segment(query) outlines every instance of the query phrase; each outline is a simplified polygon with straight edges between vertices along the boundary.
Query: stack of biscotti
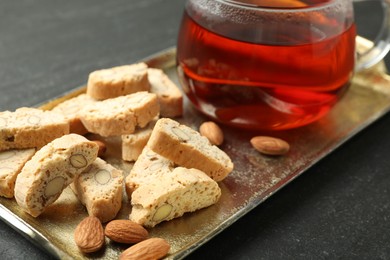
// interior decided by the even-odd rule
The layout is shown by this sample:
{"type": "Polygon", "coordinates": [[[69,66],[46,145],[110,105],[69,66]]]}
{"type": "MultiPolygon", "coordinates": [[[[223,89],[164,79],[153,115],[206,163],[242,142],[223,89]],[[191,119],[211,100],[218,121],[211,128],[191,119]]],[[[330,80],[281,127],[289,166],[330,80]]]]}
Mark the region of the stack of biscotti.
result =
{"type": "Polygon", "coordinates": [[[68,134],[54,140],[41,148],[35,154],[24,166],[16,179],[15,188],[15,198],[19,206],[25,211],[34,217],[38,216],[50,205],[56,201],[61,194],[63,190],[97,158],[98,148],[97,144],[88,140],[84,137],[76,134],[68,134]]]}
{"type": "MultiPolygon", "coordinates": [[[[127,65],[94,71],[89,75],[86,93],[67,100],[54,107],[52,111],[63,115],[70,126],[70,132],[82,135],[89,133],[97,134],[103,137],[122,136],[122,159],[128,161],[134,161],[138,158],[150,136],[155,123],[160,115],[174,117],[182,115],[182,95],[179,89],[162,70],[149,68],[145,63],[136,63],[138,64],[127,65]]],[[[97,180],[88,176],[93,175],[90,170],[101,168],[100,172],[107,171],[115,175],[116,184],[119,188],[119,183],[123,178],[123,174],[114,169],[111,165],[105,164],[101,161],[93,162],[94,167],[90,168],[80,176],[76,177],[72,187],[82,203],[86,205],[89,214],[96,216],[104,222],[110,219],[117,213],[119,202],[114,207],[103,214],[104,208],[102,201],[107,200],[119,201],[119,197],[115,195],[120,193],[117,186],[103,185],[90,180],[97,180]],[[87,182],[90,189],[85,188],[87,182]]]]}
{"type": "Polygon", "coordinates": [[[95,71],[89,74],[86,93],[70,99],[56,106],[53,110],[63,114],[70,124],[70,132],[84,135],[89,132],[98,134],[104,137],[121,135],[123,140],[122,147],[122,159],[128,161],[135,161],[139,156],[149,137],[154,123],[152,121],[153,116],[170,117],[177,117],[183,115],[183,96],[179,89],[162,70],[158,69],[150,68],[144,63],[136,63],[136,64],[114,67],[95,71]],[[138,98],[138,104],[129,105],[138,98]]]}
{"type": "MultiPolygon", "coordinates": [[[[15,112],[5,111],[0,113],[0,121],[1,125],[0,138],[0,196],[8,198],[15,197],[16,201],[23,210],[35,217],[39,216],[48,206],[55,202],[65,188],[76,179],[81,180],[85,179],[77,177],[97,158],[98,145],[77,134],[69,134],[70,125],[67,118],[60,113],[53,111],[45,111],[34,108],[19,108],[15,112]]],[[[101,166],[101,170],[109,170],[113,177],[118,183],[116,188],[106,189],[99,195],[110,201],[111,206],[116,206],[110,213],[107,209],[102,217],[102,221],[115,217],[121,202],[123,173],[109,165],[96,162],[96,165],[101,166]],[[118,206],[113,201],[118,201],[118,193],[120,197],[118,206]]],[[[93,209],[91,214],[95,214],[97,206],[88,204],[88,196],[79,191],[80,196],[86,197],[87,208],[93,209]]],[[[81,95],[77,100],[86,104],[89,99],[81,95]]],[[[100,170],[97,178],[101,183],[105,176],[100,170]]],[[[68,105],[64,104],[63,109],[68,105]]]]}
{"type": "MultiPolygon", "coordinates": [[[[116,113],[118,111],[111,111],[115,113],[110,116],[110,110],[114,109],[111,103],[117,102],[115,100],[104,103],[99,103],[102,101],[116,98],[150,90],[150,85],[148,80],[147,65],[143,63],[137,63],[139,64],[128,65],[99,70],[90,73],[88,80],[86,93],[67,100],[59,104],[55,107],[52,110],[63,114],[70,124],[71,133],[85,134],[91,131],[93,132],[95,129],[89,129],[85,125],[81,118],[83,114],[82,112],[86,106],[97,107],[102,107],[107,110],[104,113],[112,118],[119,117],[116,113]]],[[[91,123],[88,119],[87,122],[90,126],[91,123]]]]}
{"type": "MultiPolygon", "coordinates": [[[[91,214],[101,216],[102,221],[107,221],[114,217],[121,206],[122,194],[123,174],[108,164],[99,162],[93,163],[97,157],[98,145],[77,134],[69,134],[71,117],[64,116],[59,110],[73,111],[72,114],[77,114],[78,107],[71,109],[71,103],[65,102],[55,111],[45,111],[34,108],[20,108],[13,112],[8,111],[0,112],[0,196],[8,198],[15,197],[16,201],[23,210],[35,217],[39,216],[48,206],[55,202],[65,188],[76,179],[82,187],[85,174],[82,179],[77,177],[91,164],[99,166],[101,171],[95,176],[101,176],[96,180],[100,181],[98,189],[101,199],[94,198],[94,203],[89,203],[89,190],[84,189],[77,193],[91,214]],[[117,186],[107,185],[105,189],[101,183],[104,176],[103,171],[109,171],[117,186]],[[108,200],[112,211],[106,207],[102,210],[97,210],[104,200],[108,200]]],[[[95,103],[91,98],[81,95],[75,99],[85,105],[95,103]]],[[[144,97],[142,93],[137,93],[137,96],[131,98],[144,97]]],[[[137,120],[143,124],[147,116],[143,116],[144,120],[137,120]]],[[[133,113],[139,116],[139,112],[135,109],[133,113]]]]}
{"type": "Polygon", "coordinates": [[[87,86],[87,95],[97,100],[103,100],[131,94],[144,91],[148,91],[157,95],[161,109],[160,114],[164,117],[174,117],[181,116],[183,112],[182,99],[182,94],[178,87],[176,86],[162,70],[150,68],[144,63],[138,63],[136,64],[120,66],[107,69],[99,70],[90,73],[87,86]]]}
{"type": "MultiPolygon", "coordinates": [[[[121,136],[122,144],[122,159],[128,161],[135,161],[141,153],[149,138],[155,123],[160,115],[174,117],[182,115],[182,95],[179,89],[162,70],[149,68],[144,62],[128,65],[99,70],[90,73],[88,80],[86,93],[68,100],[56,106],[53,110],[62,113],[69,122],[71,131],[79,134],[94,133],[103,137],[121,136]]],[[[84,180],[89,173],[82,173],[71,186],[91,215],[98,216],[103,222],[110,217],[99,217],[101,215],[91,201],[91,191],[86,192],[85,183],[90,183],[94,192],[103,187],[84,180]]],[[[110,211],[115,212],[116,208],[110,211]]]]}
{"type": "MultiPolygon", "coordinates": [[[[68,119],[71,126],[71,132],[80,134],[84,134],[90,131],[95,131],[84,126],[85,122],[81,118],[83,114],[82,111],[86,105],[97,103],[91,107],[103,107],[107,106],[111,108],[111,106],[100,102],[105,100],[112,99],[133,94],[140,92],[149,92],[156,95],[160,107],[159,114],[163,117],[174,117],[181,116],[183,112],[183,99],[181,91],[179,89],[162,70],[150,68],[144,63],[136,63],[138,64],[127,65],[94,71],[89,75],[86,93],[70,99],[54,107],[53,111],[61,113],[68,119]]],[[[109,114],[109,108],[106,109],[106,114],[109,114]]],[[[117,102],[113,99],[112,103],[117,102]]]]}
{"type": "Polygon", "coordinates": [[[47,208],[57,200],[65,188],[70,185],[82,204],[86,206],[88,214],[99,218],[102,222],[106,222],[115,218],[122,205],[123,176],[123,172],[115,168],[103,160],[97,157],[99,146],[94,142],[90,141],[81,135],[75,134],[68,134],[56,139],[44,146],[35,153],[35,149],[21,150],[11,150],[0,153],[0,162],[3,162],[7,168],[5,180],[0,180],[0,195],[11,197],[15,191],[15,200],[22,209],[33,217],[37,217],[43,213],[47,208]],[[14,183],[14,189],[7,186],[12,186],[12,179],[14,183]],[[8,173],[8,168],[13,171],[8,173]]]}
{"type": "Polygon", "coordinates": [[[130,173],[126,178],[126,191],[133,207],[129,219],[145,226],[151,227],[161,222],[181,216],[185,213],[194,211],[211,205],[217,202],[220,196],[221,192],[216,181],[222,181],[233,169],[233,164],[228,155],[218,148],[210,143],[207,138],[203,137],[196,131],[171,119],[163,118],[157,121],[150,138],[142,153],[139,157],[130,173]]]}
{"type": "Polygon", "coordinates": [[[123,172],[97,157],[98,146],[81,135],[92,133],[105,137],[120,136],[122,141],[122,159],[136,162],[126,179],[125,188],[133,206],[129,219],[148,227],[152,227],[160,223],[215,204],[221,196],[221,190],[217,182],[223,180],[233,169],[233,164],[228,155],[203,137],[196,131],[171,119],[158,117],[174,117],[182,115],[182,94],[162,70],[149,68],[142,63],[132,65],[116,67],[91,73],[88,81],[87,92],[60,104],[51,111],[43,111],[38,109],[22,108],[13,113],[8,111],[0,113],[0,126],[4,128],[0,136],[0,150],[8,150],[0,154],[0,161],[13,170],[5,173],[0,167],[0,195],[11,197],[14,193],[16,201],[23,210],[35,217],[43,213],[45,209],[55,202],[65,188],[69,185],[87,210],[88,214],[99,218],[102,223],[114,219],[122,205],[123,172]],[[12,157],[14,150],[9,149],[16,149],[17,159],[12,157]]]}
{"type": "Polygon", "coordinates": [[[159,106],[156,94],[143,91],[127,95],[106,99],[101,101],[95,100],[85,94],[82,94],[63,103],[53,108],[53,111],[61,112],[70,123],[72,132],[80,134],[95,133],[105,137],[110,136],[116,136],[134,133],[137,127],[144,127],[154,118],[159,115],[159,106]]]}
{"type": "Polygon", "coordinates": [[[36,150],[44,146],[53,140],[69,133],[69,125],[66,119],[59,113],[32,108],[22,107],[13,112],[9,111],[0,112],[0,196],[10,198],[14,197],[14,188],[16,179],[24,165],[34,154],[36,150]]]}

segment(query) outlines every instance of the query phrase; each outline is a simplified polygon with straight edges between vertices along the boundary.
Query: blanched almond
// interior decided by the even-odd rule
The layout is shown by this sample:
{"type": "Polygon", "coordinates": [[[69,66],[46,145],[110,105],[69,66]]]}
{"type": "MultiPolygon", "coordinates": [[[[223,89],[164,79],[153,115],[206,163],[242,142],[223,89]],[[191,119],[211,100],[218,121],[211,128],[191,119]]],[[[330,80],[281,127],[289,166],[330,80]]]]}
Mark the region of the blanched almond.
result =
{"type": "Polygon", "coordinates": [[[88,164],[87,160],[84,155],[80,154],[73,154],[70,158],[70,164],[74,167],[78,169],[81,168],[86,167],[88,164]]]}
{"type": "Polygon", "coordinates": [[[168,204],[164,204],[158,208],[153,216],[153,221],[161,221],[165,219],[171,214],[173,207],[172,205],[168,204]]]}
{"type": "Polygon", "coordinates": [[[95,174],[94,178],[97,183],[103,185],[107,184],[111,179],[111,175],[110,172],[104,169],[99,169],[95,174]]]}
{"type": "Polygon", "coordinates": [[[56,195],[63,190],[65,181],[64,177],[58,176],[49,181],[45,188],[44,192],[44,196],[47,198],[52,197],[50,196],[56,195]]]}

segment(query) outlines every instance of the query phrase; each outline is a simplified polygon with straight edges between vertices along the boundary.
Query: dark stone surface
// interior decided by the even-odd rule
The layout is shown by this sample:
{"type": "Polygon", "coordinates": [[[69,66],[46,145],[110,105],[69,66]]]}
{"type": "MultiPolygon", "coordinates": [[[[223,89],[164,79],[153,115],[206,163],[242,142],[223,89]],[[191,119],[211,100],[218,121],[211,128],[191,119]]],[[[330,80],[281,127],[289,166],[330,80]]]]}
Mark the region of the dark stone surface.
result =
{"type": "MultiPolygon", "coordinates": [[[[387,115],[370,126],[266,201],[193,253],[187,259],[380,259],[390,259],[390,116],[387,115]]],[[[101,68],[130,63],[175,44],[184,1],[178,0],[62,1],[56,0],[24,1],[1,1],[0,6],[0,110],[11,110],[21,106],[31,106],[59,95],[85,83],[89,72],[101,68]]],[[[0,259],[49,259],[49,255],[0,221],[0,259]]],[[[359,33],[371,39],[376,33],[381,16],[376,0],[357,5],[359,33]]]]}

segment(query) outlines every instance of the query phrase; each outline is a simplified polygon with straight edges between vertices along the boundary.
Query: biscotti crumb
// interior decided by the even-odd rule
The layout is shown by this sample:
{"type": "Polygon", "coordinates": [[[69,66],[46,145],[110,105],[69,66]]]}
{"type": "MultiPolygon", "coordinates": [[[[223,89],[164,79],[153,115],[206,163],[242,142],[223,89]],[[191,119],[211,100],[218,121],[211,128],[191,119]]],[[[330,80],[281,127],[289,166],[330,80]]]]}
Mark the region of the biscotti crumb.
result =
{"type": "Polygon", "coordinates": [[[17,177],[15,185],[15,199],[19,206],[25,211],[34,217],[38,216],[50,205],[56,201],[66,187],[97,158],[98,146],[84,137],[76,134],[69,134],[56,139],[43,147],[24,165],[21,172],[17,177]]]}
{"type": "Polygon", "coordinates": [[[139,63],[137,64],[127,65],[115,67],[107,69],[98,70],[90,73],[88,80],[87,87],[87,95],[95,99],[100,100],[117,97],[134,93],[142,91],[149,91],[150,87],[147,74],[147,65],[144,63],[139,63]]]}
{"type": "Polygon", "coordinates": [[[55,139],[69,133],[69,124],[63,115],[50,111],[44,111],[39,109],[23,107],[18,109],[14,112],[8,111],[0,112],[0,150],[34,148],[39,148],[45,145],[55,139]]]}
{"type": "Polygon", "coordinates": [[[149,227],[153,227],[159,223],[173,219],[181,216],[187,212],[192,212],[207,207],[216,203],[219,199],[221,195],[221,190],[216,182],[201,171],[194,169],[188,169],[180,167],[174,169],[171,173],[163,175],[146,184],[144,184],[134,191],[131,198],[132,210],[129,219],[139,224],[149,227]]]}

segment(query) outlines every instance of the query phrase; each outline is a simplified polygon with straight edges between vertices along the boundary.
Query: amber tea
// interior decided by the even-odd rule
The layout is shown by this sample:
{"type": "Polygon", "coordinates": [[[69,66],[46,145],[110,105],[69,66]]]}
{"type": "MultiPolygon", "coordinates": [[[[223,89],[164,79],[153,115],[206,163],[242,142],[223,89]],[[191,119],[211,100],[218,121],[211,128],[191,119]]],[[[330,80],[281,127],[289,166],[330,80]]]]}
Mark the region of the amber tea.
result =
{"type": "Polygon", "coordinates": [[[325,115],[342,96],[349,84],[353,73],[355,60],[355,39],[356,33],[353,18],[352,7],[342,1],[336,10],[326,10],[334,8],[328,3],[333,1],[317,0],[305,1],[287,0],[239,1],[241,5],[245,5],[245,17],[240,9],[241,18],[231,12],[236,4],[231,1],[188,1],[179,34],[177,60],[179,73],[185,92],[197,109],[219,121],[228,124],[245,128],[260,129],[284,129],[293,128],[311,123],[325,115]],[[232,17],[221,16],[224,11],[232,17]],[[341,12],[340,8],[348,9],[341,12]],[[276,7],[279,11],[273,12],[276,7]]]}

